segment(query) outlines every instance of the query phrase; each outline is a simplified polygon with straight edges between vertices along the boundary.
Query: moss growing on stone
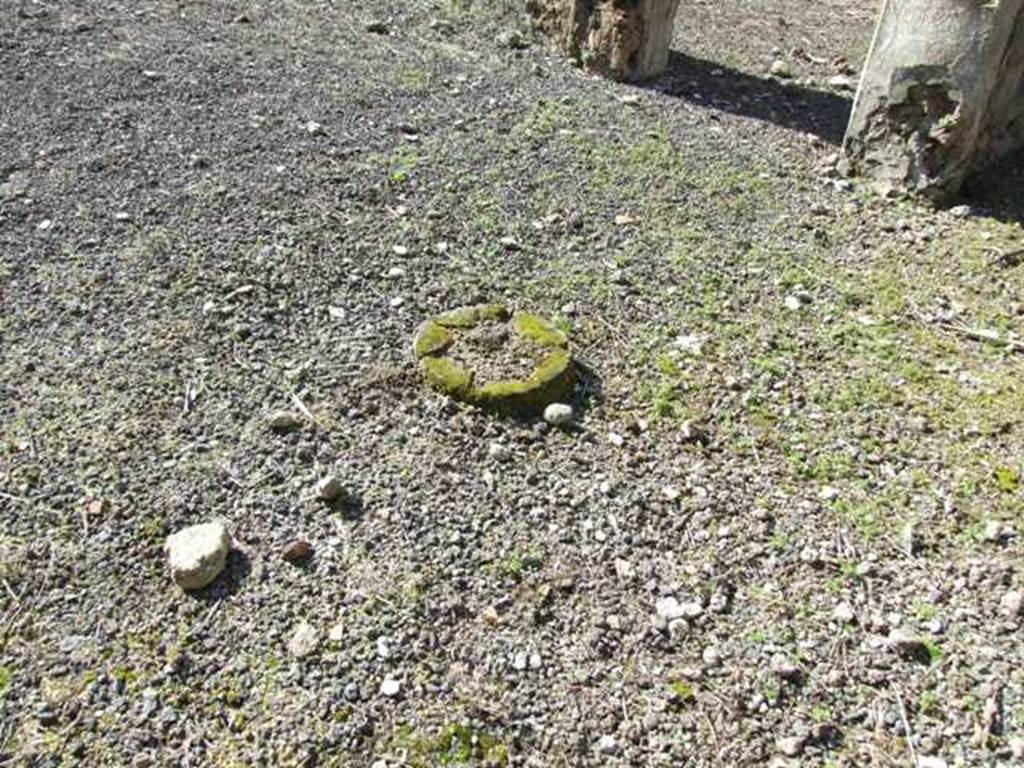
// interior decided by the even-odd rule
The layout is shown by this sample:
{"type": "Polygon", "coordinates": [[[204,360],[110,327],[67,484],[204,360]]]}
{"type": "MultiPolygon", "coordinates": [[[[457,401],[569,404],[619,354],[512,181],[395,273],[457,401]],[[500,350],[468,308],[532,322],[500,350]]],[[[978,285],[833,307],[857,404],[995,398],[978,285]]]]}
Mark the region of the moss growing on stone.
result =
{"type": "Polygon", "coordinates": [[[564,348],[568,346],[568,340],[565,334],[539,316],[529,313],[517,313],[513,321],[513,327],[518,334],[544,347],[559,347],[564,348]]]}
{"type": "Polygon", "coordinates": [[[481,406],[508,413],[518,413],[537,412],[553,402],[568,399],[572,392],[573,380],[572,360],[568,350],[560,349],[548,355],[528,378],[520,380],[506,380],[487,383],[479,387],[472,387],[468,394],[469,401],[481,406]]]}
{"type": "Polygon", "coordinates": [[[550,403],[568,399],[571,395],[574,381],[573,362],[566,335],[538,315],[519,313],[512,318],[512,330],[522,338],[546,350],[547,354],[527,377],[479,383],[475,381],[474,373],[465,366],[444,354],[456,339],[451,330],[467,331],[485,322],[505,322],[511,317],[506,307],[498,304],[488,304],[454,310],[426,321],[420,328],[414,342],[415,353],[421,364],[428,383],[437,390],[455,399],[505,414],[530,414],[540,412],[550,403]]]}
{"type": "Polygon", "coordinates": [[[427,320],[420,328],[414,342],[414,350],[418,359],[441,352],[448,348],[453,340],[450,332],[435,321],[427,320]]]}
{"type": "Polygon", "coordinates": [[[483,322],[492,321],[506,321],[510,315],[509,310],[502,304],[486,304],[466,307],[451,311],[438,316],[433,319],[435,323],[445,328],[452,328],[469,329],[483,322]]]}
{"type": "Polygon", "coordinates": [[[429,383],[438,390],[458,399],[465,399],[470,395],[472,388],[472,374],[461,365],[448,357],[427,357],[422,360],[424,372],[429,383]]]}

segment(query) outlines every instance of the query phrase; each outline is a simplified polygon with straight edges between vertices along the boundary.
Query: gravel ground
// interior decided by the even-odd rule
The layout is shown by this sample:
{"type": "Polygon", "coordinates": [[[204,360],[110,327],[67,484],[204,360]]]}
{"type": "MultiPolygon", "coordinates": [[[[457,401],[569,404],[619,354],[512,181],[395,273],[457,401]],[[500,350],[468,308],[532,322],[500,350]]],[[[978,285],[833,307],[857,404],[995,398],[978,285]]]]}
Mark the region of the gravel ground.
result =
{"type": "Polygon", "coordinates": [[[851,95],[838,77],[857,69],[867,45],[875,2],[694,2],[681,12],[670,72],[642,88],[589,79],[548,54],[518,15],[491,4],[380,1],[370,7],[313,0],[207,3],[7,0],[0,22],[0,765],[431,766],[1009,765],[1024,755],[1024,672],[1020,666],[1024,364],[1019,171],[976,183],[972,205],[941,211],[875,196],[828,173],[851,95]],[[450,403],[422,387],[408,350],[423,318],[487,299],[546,314],[565,327],[585,368],[573,429],[498,419],[450,403]],[[170,582],[162,547],[168,533],[220,516],[235,534],[228,569],[207,589],[185,595],[170,582]],[[333,474],[346,491],[331,503],[317,499],[316,483],[333,474]],[[282,408],[300,415],[300,427],[274,432],[266,418],[282,408]],[[299,538],[312,546],[312,558],[283,557],[299,538]]]}

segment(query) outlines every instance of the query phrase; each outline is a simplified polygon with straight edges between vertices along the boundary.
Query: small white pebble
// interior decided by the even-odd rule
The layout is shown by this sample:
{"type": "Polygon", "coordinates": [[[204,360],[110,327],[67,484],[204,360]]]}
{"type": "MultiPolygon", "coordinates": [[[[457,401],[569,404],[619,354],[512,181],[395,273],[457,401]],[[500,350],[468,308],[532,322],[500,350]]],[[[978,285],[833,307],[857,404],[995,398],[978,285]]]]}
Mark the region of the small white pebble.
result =
{"type": "Polygon", "coordinates": [[[618,753],[619,749],[619,745],[614,736],[606,734],[600,737],[598,744],[598,747],[601,753],[607,755],[613,755],[618,753]]]}
{"type": "Polygon", "coordinates": [[[778,740],[777,745],[779,751],[784,755],[788,757],[794,757],[799,756],[803,751],[807,741],[802,737],[795,736],[791,737],[786,737],[778,740]]]}
{"type": "Polygon", "coordinates": [[[1024,591],[1018,590],[1012,590],[1005,593],[1000,602],[1000,608],[1004,614],[1013,618],[1020,617],[1024,612],[1024,591]]]}
{"type": "Polygon", "coordinates": [[[342,495],[344,491],[342,484],[335,476],[326,476],[316,483],[315,492],[318,499],[325,501],[331,501],[336,499],[342,495]]]}
{"type": "Polygon", "coordinates": [[[822,501],[829,502],[839,498],[839,490],[832,486],[823,486],[819,492],[819,497],[822,501]]]}
{"type": "Polygon", "coordinates": [[[849,624],[854,622],[856,618],[856,615],[853,609],[848,603],[842,602],[835,606],[832,613],[832,618],[844,624],[849,624]]]}
{"type": "Polygon", "coordinates": [[[495,442],[490,444],[488,448],[488,455],[489,457],[499,461],[508,461],[511,457],[511,451],[503,444],[495,442]]]}
{"type": "Polygon", "coordinates": [[[546,407],[543,414],[544,420],[550,424],[557,426],[562,426],[571,423],[574,417],[574,412],[572,406],[561,403],[552,403],[546,407]]]}
{"type": "Polygon", "coordinates": [[[713,646],[707,646],[702,653],[702,660],[709,666],[716,666],[721,663],[721,653],[713,646]]]}

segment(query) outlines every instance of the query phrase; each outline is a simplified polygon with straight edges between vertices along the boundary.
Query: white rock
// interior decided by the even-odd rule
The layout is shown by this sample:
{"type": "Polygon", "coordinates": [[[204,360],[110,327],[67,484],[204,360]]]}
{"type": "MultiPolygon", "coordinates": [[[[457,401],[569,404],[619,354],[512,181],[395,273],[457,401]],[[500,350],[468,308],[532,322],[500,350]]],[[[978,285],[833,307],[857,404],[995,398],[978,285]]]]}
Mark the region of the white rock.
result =
{"type": "Polygon", "coordinates": [[[680,609],[684,617],[690,619],[695,619],[702,615],[704,611],[703,607],[700,602],[693,601],[680,604],[680,609]]]}
{"type": "Polygon", "coordinates": [[[598,744],[599,751],[603,754],[608,755],[614,755],[618,753],[619,749],[619,745],[614,736],[606,734],[600,737],[598,744]]]}
{"type": "Polygon", "coordinates": [[[304,129],[308,134],[313,135],[320,135],[323,131],[323,126],[318,122],[311,120],[304,124],[304,129]]]}
{"type": "Polygon", "coordinates": [[[805,738],[796,736],[782,738],[778,740],[777,745],[778,750],[784,755],[788,757],[794,757],[798,756],[803,752],[806,742],[805,738]]]}
{"type": "Polygon", "coordinates": [[[986,525],[983,534],[984,541],[991,543],[996,543],[1005,541],[1011,539],[1015,534],[1014,528],[1010,525],[997,520],[989,520],[986,525]]]}
{"type": "Polygon", "coordinates": [[[512,664],[514,669],[518,671],[523,671],[527,669],[529,662],[529,657],[527,653],[523,652],[515,653],[512,664]]]}
{"type": "Polygon", "coordinates": [[[791,294],[786,296],[784,302],[787,309],[794,311],[801,309],[803,303],[798,296],[791,294]]]}
{"type": "Polygon", "coordinates": [[[491,443],[488,448],[488,456],[499,461],[508,461],[511,457],[511,451],[504,445],[500,443],[491,443]]]}
{"type": "Polygon", "coordinates": [[[543,416],[545,421],[553,425],[560,426],[568,424],[572,422],[574,415],[573,409],[570,405],[561,403],[552,403],[545,408],[543,416]]]}
{"type": "Polygon", "coordinates": [[[1004,594],[1000,603],[1000,607],[1004,614],[1014,618],[1024,615],[1024,591],[1018,590],[1011,590],[1004,594]]]}
{"type": "MultiPolygon", "coordinates": [[[[725,590],[718,590],[712,594],[708,604],[708,608],[715,613],[722,614],[729,611],[731,604],[731,596],[729,592],[725,590]]],[[[701,607],[698,602],[698,607],[701,607]]]]}
{"type": "Polygon", "coordinates": [[[721,654],[715,646],[707,646],[702,653],[702,660],[709,666],[718,666],[721,662],[722,658],[721,654]]]}
{"type": "Polygon", "coordinates": [[[316,628],[306,622],[302,622],[295,629],[287,644],[287,648],[290,653],[297,657],[304,657],[309,655],[316,651],[319,645],[319,634],[316,628]]]}
{"type": "Polygon", "coordinates": [[[705,339],[702,335],[685,333],[679,335],[672,344],[675,348],[687,354],[694,355],[701,355],[705,339]]]}
{"type": "Polygon", "coordinates": [[[406,270],[400,267],[391,267],[386,274],[386,278],[395,279],[400,278],[406,275],[406,270]]]}
{"type": "Polygon", "coordinates": [[[659,598],[656,602],[655,607],[656,614],[667,621],[685,618],[682,607],[676,598],[671,596],[659,598]]]}
{"type": "Polygon", "coordinates": [[[774,674],[782,680],[791,681],[799,680],[802,674],[799,666],[784,656],[779,655],[772,659],[772,670],[774,674]]]}
{"type": "Polygon", "coordinates": [[[389,303],[392,308],[400,308],[405,302],[404,297],[400,296],[396,296],[391,299],[389,303]]]}
{"type": "Polygon", "coordinates": [[[380,687],[380,693],[389,698],[397,696],[401,690],[401,681],[390,677],[383,681],[380,687]]]}
{"type": "Polygon", "coordinates": [[[854,623],[856,615],[852,607],[847,603],[843,602],[838,604],[833,610],[832,614],[832,618],[844,624],[854,623]]]}
{"type": "Polygon", "coordinates": [[[919,756],[917,759],[917,768],[948,768],[948,764],[946,760],[936,756],[919,756]]]}
{"type": "Polygon", "coordinates": [[[823,501],[829,502],[839,498],[839,490],[832,486],[823,486],[819,492],[819,498],[823,501]]]}
{"type": "Polygon", "coordinates": [[[828,80],[828,84],[832,87],[847,90],[856,90],[857,86],[857,82],[855,79],[845,75],[837,75],[832,77],[828,80]]]}
{"type": "Polygon", "coordinates": [[[894,630],[888,637],[886,644],[890,649],[900,656],[916,658],[923,654],[928,654],[927,646],[923,640],[910,634],[903,630],[894,630]]]}
{"type": "Polygon", "coordinates": [[[690,625],[685,619],[676,619],[668,622],[668,629],[669,637],[674,641],[679,641],[689,633],[690,625]]]}
{"type": "Polygon", "coordinates": [[[775,59],[770,66],[770,74],[780,78],[789,78],[793,77],[793,73],[792,69],[788,63],[781,59],[775,59]]]}
{"type": "Polygon", "coordinates": [[[316,498],[325,501],[331,501],[337,499],[344,493],[344,489],[340,481],[334,475],[329,475],[318,481],[315,487],[316,498]]]}
{"type": "Polygon", "coordinates": [[[614,565],[617,576],[622,579],[627,580],[633,578],[635,572],[632,565],[629,561],[619,558],[615,558],[614,565]]]}
{"type": "Polygon", "coordinates": [[[173,581],[185,590],[200,589],[210,584],[224,568],[231,541],[231,536],[226,524],[222,520],[187,527],[168,537],[165,547],[173,581]]]}
{"type": "Polygon", "coordinates": [[[341,642],[344,638],[345,634],[344,624],[340,622],[331,627],[328,633],[328,640],[335,643],[341,642]]]}

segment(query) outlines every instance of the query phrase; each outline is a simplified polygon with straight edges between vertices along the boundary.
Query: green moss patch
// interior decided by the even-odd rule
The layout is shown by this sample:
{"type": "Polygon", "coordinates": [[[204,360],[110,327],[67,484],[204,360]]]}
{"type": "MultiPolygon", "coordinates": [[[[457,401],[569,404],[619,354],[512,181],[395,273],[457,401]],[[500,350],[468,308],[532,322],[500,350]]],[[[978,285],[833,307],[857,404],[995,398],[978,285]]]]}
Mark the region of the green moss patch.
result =
{"type": "Polygon", "coordinates": [[[468,329],[487,321],[506,321],[510,315],[509,311],[504,305],[496,304],[486,304],[456,309],[433,318],[434,323],[445,328],[455,328],[468,329]]]}
{"type": "Polygon", "coordinates": [[[429,320],[423,324],[418,332],[414,341],[414,349],[418,359],[444,351],[452,343],[452,335],[448,330],[433,320],[429,320]]]}
{"type": "Polygon", "coordinates": [[[513,320],[513,327],[519,335],[545,347],[556,347],[567,348],[568,342],[566,335],[545,320],[536,315],[528,313],[518,313],[513,320]]]}
{"type": "Polygon", "coordinates": [[[472,389],[472,374],[459,364],[447,357],[427,357],[422,360],[423,369],[428,382],[436,389],[458,399],[466,398],[472,389]]]}
{"type": "Polygon", "coordinates": [[[541,317],[528,313],[511,314],[503,305],[489,304],[457,309],[427,320],[420,328],[414,342],[414,350],[429,385],[452,398],[501,413],[525,415],[539,413],[550,403],[566,400],[571,396],[574,379],[574,367],[567,336],[541,317]],[[460,332],[467,332],[484,323],[505,322],[511,318],[511,331],[519,338],[546,352],[530,374],[522,378],[483,381],[464,364],[446,355],[460,332]]]}

